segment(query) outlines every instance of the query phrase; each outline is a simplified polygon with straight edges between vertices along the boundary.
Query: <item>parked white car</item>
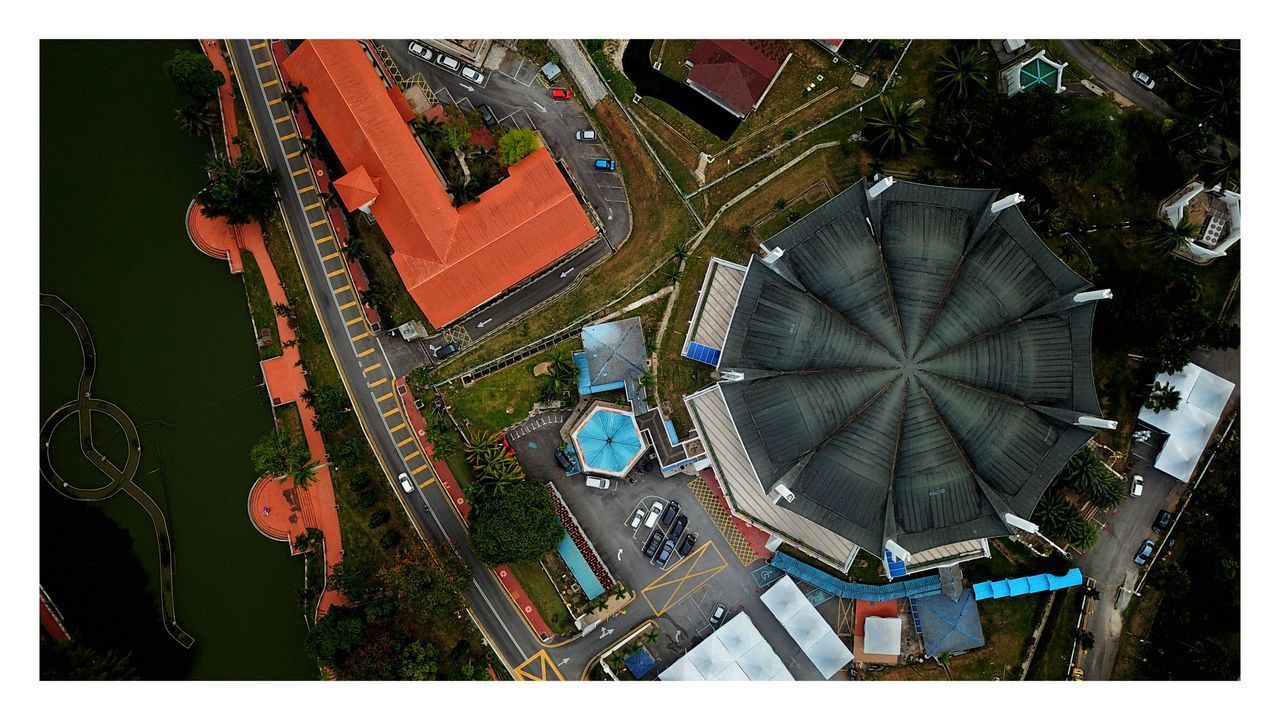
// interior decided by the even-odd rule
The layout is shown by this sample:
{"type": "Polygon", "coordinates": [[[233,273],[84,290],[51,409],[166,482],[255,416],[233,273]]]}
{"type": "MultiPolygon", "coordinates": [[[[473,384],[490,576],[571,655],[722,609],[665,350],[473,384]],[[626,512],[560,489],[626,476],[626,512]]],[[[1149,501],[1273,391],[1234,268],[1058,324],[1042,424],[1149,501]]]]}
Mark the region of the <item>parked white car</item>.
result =
{"type": "Polygon", "coordinates": [[[652,528],[657,522],[661,516],[665,508],[665,504],[660,501],[655,501],[650,509],[649,513],[645,521],[645,528],[652,528]]]}
{"type": "Polygon", "coordinates": [[[400,473],[398,477],[402,488],[406,494],[413,493],[415,488],[408,475],[404,473],[400,473]]]}
{"type": "Polygon", "coordinates": [[[463,67],[461,70],[461,76],[465,79],[478,84],[483,84],[485,80],[485,76],[478,71],[470,67],[463,67]]]}
{"type": "Polygon", "coordinates": [[[409,53],[425,61],[429,62],[433,60],[434,55],[431,50],[422,44],[416,41],[410,41],[408,48],[409,53]]]}
{"type": "Polygon", "coordinates": [[[1133,497],[1140,497],[1143,491],[1144,481],[1143,477],[1139,475],[1134,475],[1132,480],[1131,495],[1133,497]]]}
{"type": "Polygon", "coordinates": [[[1155,85],[1154,80],[1146,74],[1140,71],[1134,70],[1130,77],[1139,85],[1150,91],[1154,89],[1155,85]]]}
{"type": "Polygon", "coordinates": [[[458,73],[462,66],[458,60],[442,53],[437,55],[435,60],[436,64],[455,73],[458,73]]]}
{"type": "Polygon", "coordinates": [[[607,478],[597,476],[587,475],[585,482],[587,486],[596,489],[607,490],[610,486],[610,480],[607,478]]]}
{"type": "Polygon", "coordinates": [[[595,141],[597,138],[595,130],[581,130],[576,132],[576,139],[580,141],[595,141]]]}

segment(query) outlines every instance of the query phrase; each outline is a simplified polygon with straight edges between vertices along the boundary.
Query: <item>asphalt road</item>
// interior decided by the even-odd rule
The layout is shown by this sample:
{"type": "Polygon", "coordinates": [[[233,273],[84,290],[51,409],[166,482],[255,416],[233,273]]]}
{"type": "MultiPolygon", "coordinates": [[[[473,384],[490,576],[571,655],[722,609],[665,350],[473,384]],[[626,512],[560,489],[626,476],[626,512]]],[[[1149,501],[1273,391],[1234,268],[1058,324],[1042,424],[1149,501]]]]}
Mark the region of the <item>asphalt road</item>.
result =
{"type": "Polygon", "coordinates": [[[590,635],[560,648],[544,648],[492,574],[473,554],[463,522],[438,482],[414,433],[407,426],[387,357],[378,334],[368,332],[345,270],[345,260],[334,243],[309,170],[295,134],[297,129],[279,100],[281,90],[278,72],[266,42],[259,40],[228,41],[234,67],[268,166],[281,170],[281,210],[333,357],[353,402],[354,409],[392,487],[424,541],[437,550],[452,546],[473,572],[474,581],[466,597],[475,622],[509,671],[546,650],[547,656],[566,678],[577,678],[593,656],[643,620],[638,615],[612,618],[602,626],[611,632],[590,635]],[[403,493],[395,476],[406,473],[418,487],[411,493],[403,493]]]}
{"type": "Polygon", "coordinates": [[[1155,114],[1162,119],[1174,118],[1180,115],[1175,109],[1153,92],[1141,87],[1125,72],[1115,67],[1098,55],[1082,40],[1059,40],[1065,51],[1071,56],[1072,60],[1084,67],[1093,75],[1094,79],[1129,100],[1137,106],[1155,114]]]}
{"type": "MultiPolygon", "coordinates": [[[[419,72],[443,102],[452,102],[467,111],[486,103],[501,123],[509,126],[537,128],[542,134],[553,156],[566,168],[581,199],[585,199],[605,236],[553,267],[529,283],[522,285],[425,341],[428,349],[456,340],[465,345],[498,330],[517,317],[563,290],[579,273],[593,266],[626,240],[631,230],[630,209],[620,173],[595,171],[594,159],[612,157],[603,141],[585,142],[576,140],[576,132],[594,127],[578,101],[552,101],[549,89],[538,79],[536,67],[509,49],[497,68],[482,68],[486,81],[481,85],[465,81],[461,77],[408,53],[408,40],[377,40],[407,78],[419,72]]],[[[505,48],[496,47],[492,54],[496,58],[505,48]]]]}

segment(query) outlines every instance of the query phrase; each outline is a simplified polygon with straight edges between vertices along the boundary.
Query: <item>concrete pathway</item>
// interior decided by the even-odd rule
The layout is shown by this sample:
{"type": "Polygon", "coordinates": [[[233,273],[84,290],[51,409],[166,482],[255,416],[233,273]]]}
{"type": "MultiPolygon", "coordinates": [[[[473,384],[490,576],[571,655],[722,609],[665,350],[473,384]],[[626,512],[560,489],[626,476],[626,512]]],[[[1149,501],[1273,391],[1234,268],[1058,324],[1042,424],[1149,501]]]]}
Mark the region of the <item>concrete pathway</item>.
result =
{"type": "Polygon", "coordinates": [[[588,58],[575,41],[564,39],[558,40],[548,40],[549,44],[559,57],[560,63],[574,79],[588,107],[593,107],[602,100],[607,94],[604,84],[596,73],[588,58]]]}

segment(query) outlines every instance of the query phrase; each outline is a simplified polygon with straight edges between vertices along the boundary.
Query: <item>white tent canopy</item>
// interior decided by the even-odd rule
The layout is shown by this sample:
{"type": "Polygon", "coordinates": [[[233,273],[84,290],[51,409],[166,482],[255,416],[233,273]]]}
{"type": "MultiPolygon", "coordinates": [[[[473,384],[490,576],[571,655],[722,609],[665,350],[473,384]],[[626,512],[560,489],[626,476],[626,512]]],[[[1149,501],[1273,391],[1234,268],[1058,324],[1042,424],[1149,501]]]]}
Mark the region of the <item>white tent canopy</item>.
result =
{"type": "Polygon", "coordinates": [[[814,664],[824,677],[829,678],[853,659],[853,655],[800,590],[790,576],[784,576],[767,591],[761,595],[761,599],[814,664]]]}
{"type": "Polygon", "coordinates": [[[1156,382],[1168,384],[1179,392],[1180,402],[1176,409],[1155,412],[1145,407],[1141,409],[1139,418],[1142,423],[1159,429],[1169,435],[1155,463],[1156,468],[1184,482],[1188,482],[1234,390],[1234,384],[1194,364],[1189,364],[1174,374],[1162,373],[1156,377],[1156,382]]]}
{"type": "Polygon", "coordinates": [[[745,613],[739,613],[661,673],[658,678],[665,681],[695,681],[794,680],[785,666],[745,613]]]}
{"type": "Polygon", "coordinates": [[[902,621],[900,617],[887,618],[881,617],[866,617],[864,627],[864,651],[869,654],[900,655],[901,649],[902,621]]]}

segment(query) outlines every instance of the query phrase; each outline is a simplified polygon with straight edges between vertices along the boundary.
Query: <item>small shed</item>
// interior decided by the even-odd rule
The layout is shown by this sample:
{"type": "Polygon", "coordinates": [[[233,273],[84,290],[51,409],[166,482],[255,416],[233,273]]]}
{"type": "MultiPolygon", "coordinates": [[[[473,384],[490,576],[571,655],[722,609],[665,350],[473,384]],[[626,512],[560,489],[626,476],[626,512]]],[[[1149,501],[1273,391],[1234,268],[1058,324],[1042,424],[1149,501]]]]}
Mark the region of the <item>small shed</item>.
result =
{"type": "Polygon", "coordinates": [[[864,630],[865,635],[863,645],[865,652],[869,654],[892,656],[898,656],[901,651],[902,620],[897,616],[890,618],[872,616],[865,619],[864,630]]]}
{"type": "Polygon", "coordinates": [[[913,601],[919,615],[924,653],[930,657],[938,657],[944,654],[954,654],[982,647],[985,642],[974,591],[968,588],[956,600],[940,595],[917,599],[913,601]]]}
{"type": "Polygon", "coordinates": [[[540,71],[549,82],[554,81],[561,73],[561,69],[553,62],[549,61],[540,68],[540,71]]]}

